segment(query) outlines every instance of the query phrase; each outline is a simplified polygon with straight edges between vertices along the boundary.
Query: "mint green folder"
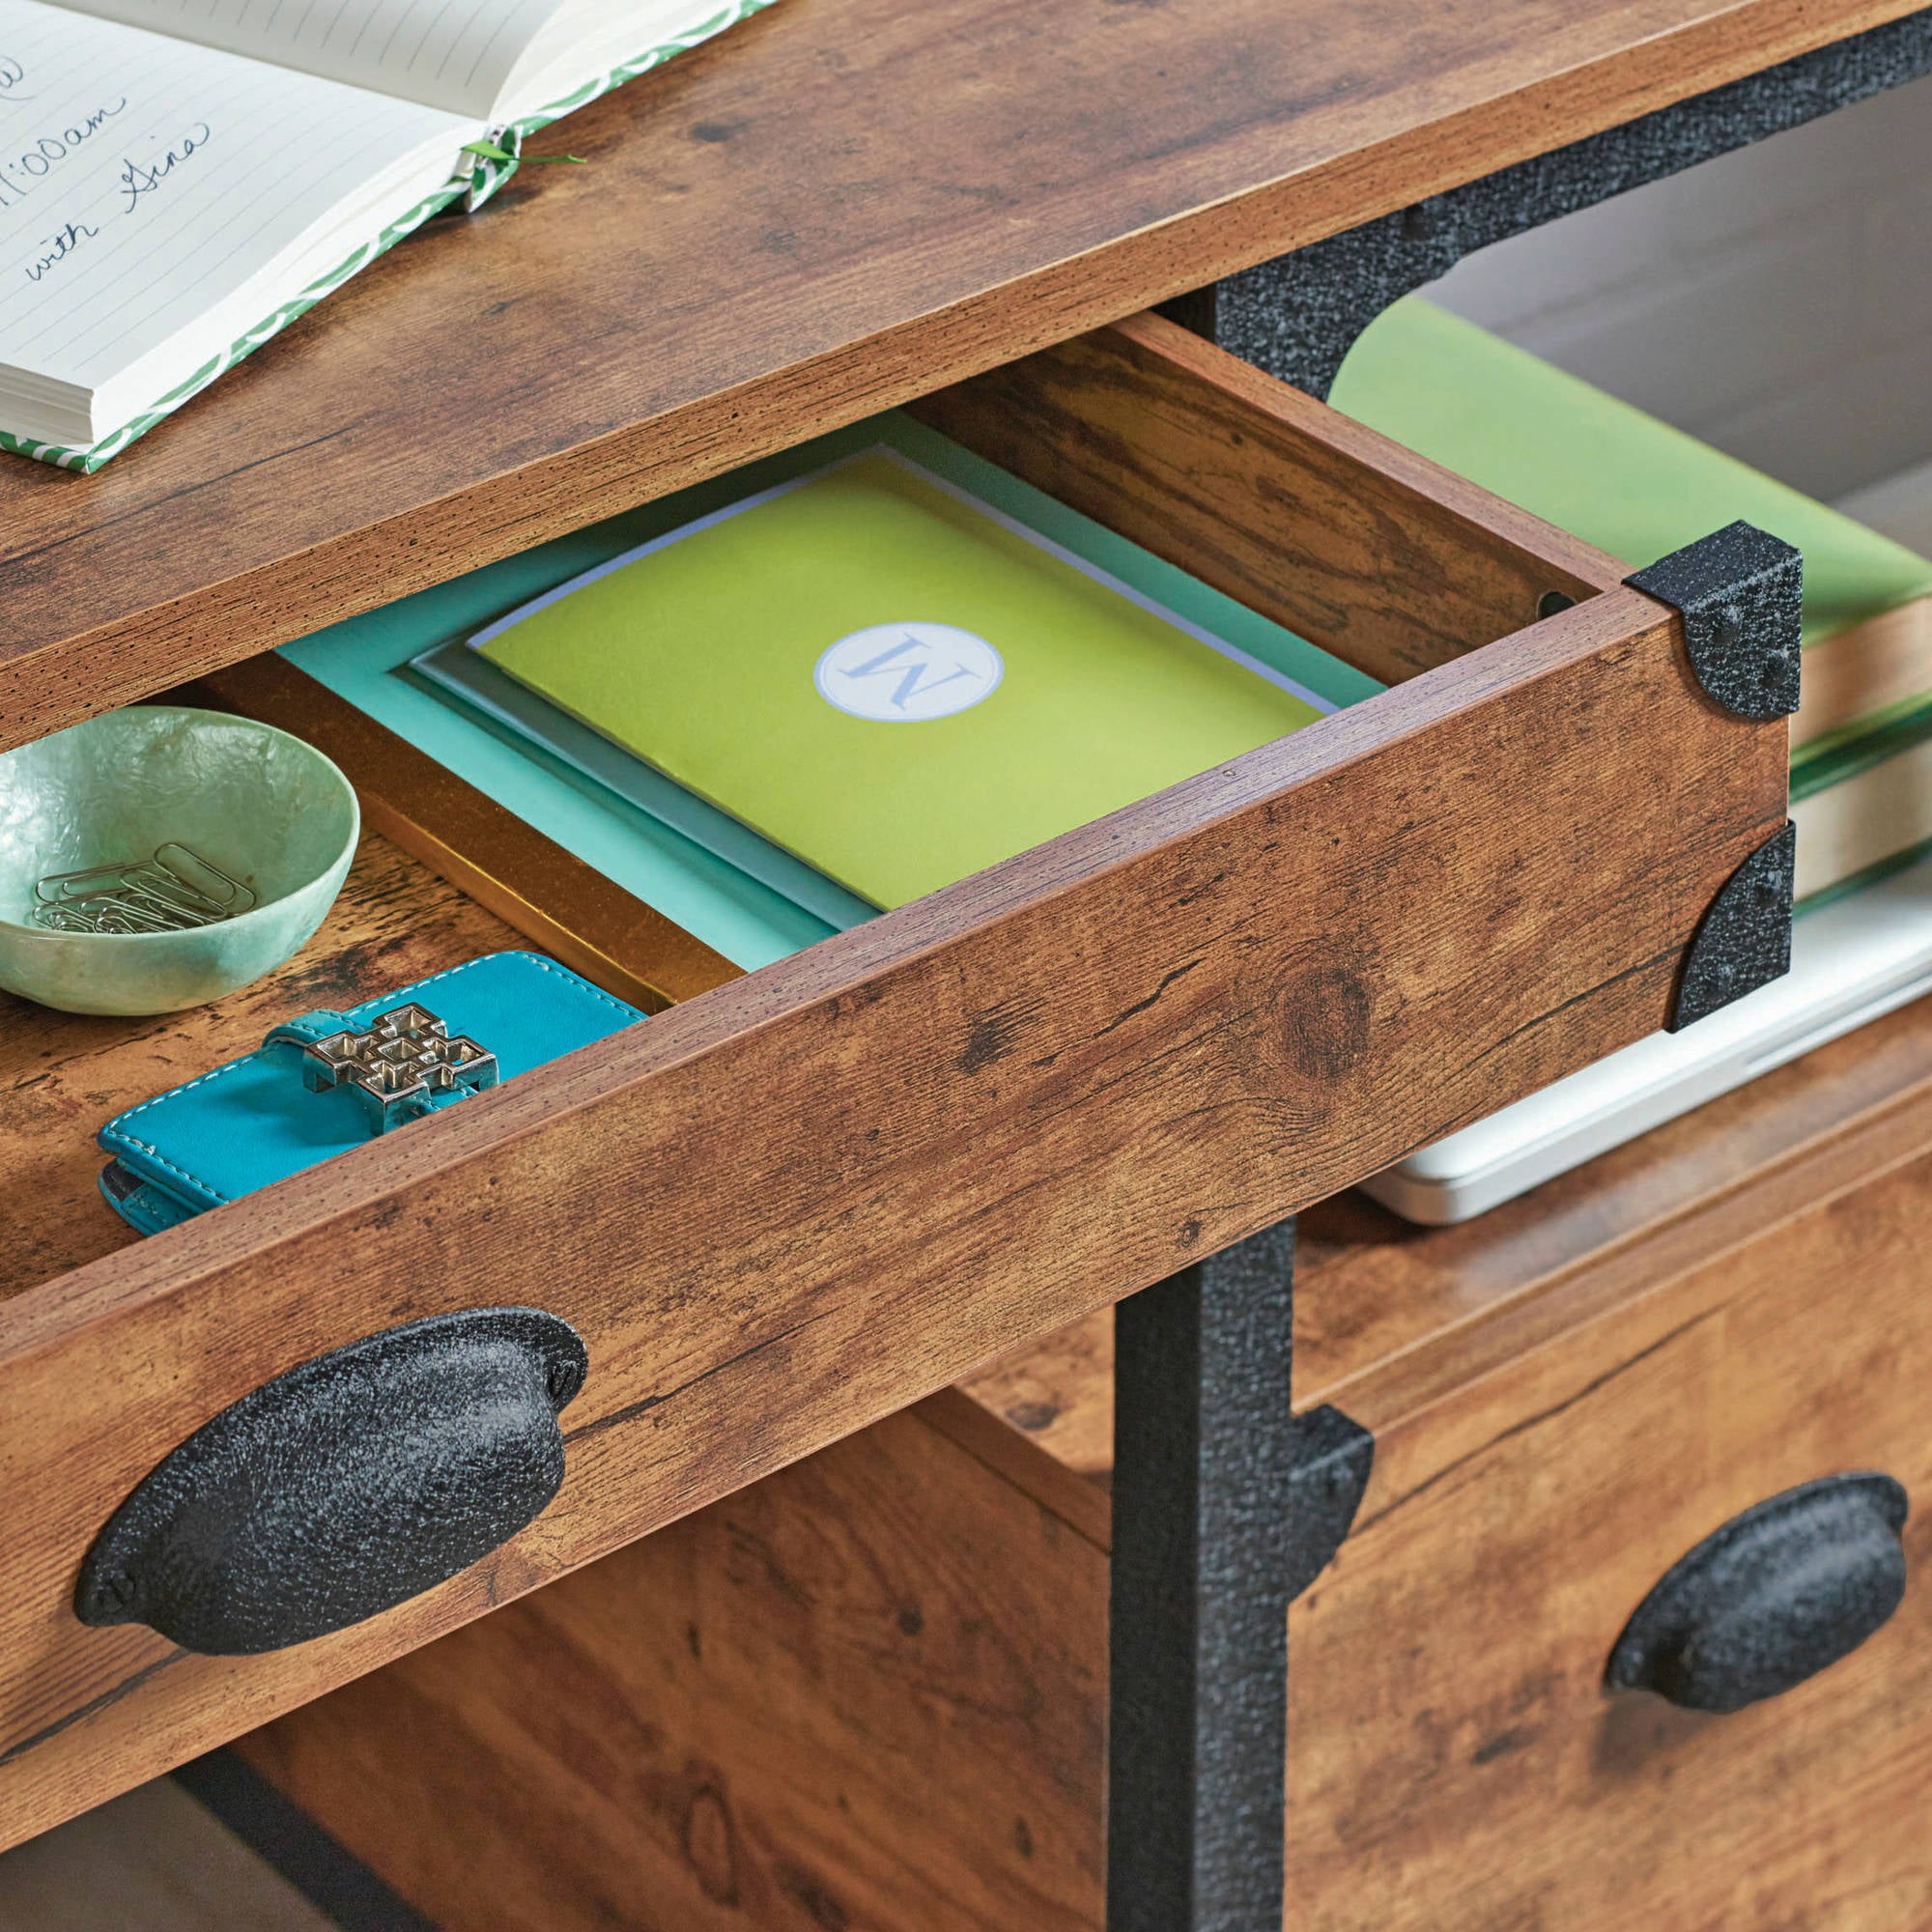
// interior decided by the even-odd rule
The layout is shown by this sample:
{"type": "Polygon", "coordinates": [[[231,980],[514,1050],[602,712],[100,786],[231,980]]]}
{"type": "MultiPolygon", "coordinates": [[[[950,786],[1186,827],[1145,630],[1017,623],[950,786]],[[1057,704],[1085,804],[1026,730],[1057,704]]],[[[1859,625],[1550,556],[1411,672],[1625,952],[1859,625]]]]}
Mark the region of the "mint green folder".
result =
{"type": "Polygon", "coordinates": [[[882,444],[765,491],[615,558],[485,628],[472,641],[488,661],[575,718],[873,904],[896,906],[1296,729],[1332,708],[1301,685],[882,444]]]}

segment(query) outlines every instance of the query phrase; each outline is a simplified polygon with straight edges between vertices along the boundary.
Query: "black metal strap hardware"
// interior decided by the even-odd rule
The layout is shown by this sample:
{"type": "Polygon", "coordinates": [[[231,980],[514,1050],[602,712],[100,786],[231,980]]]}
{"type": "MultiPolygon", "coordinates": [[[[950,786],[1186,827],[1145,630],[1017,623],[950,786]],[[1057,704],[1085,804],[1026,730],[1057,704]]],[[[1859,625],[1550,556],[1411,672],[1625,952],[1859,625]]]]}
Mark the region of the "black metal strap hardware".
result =
{"type": "Polygon", "coordinates": [[[1291,1412],[1293,1223],[1289,1220],[1125,1300],[1117,1310],[1107,1932],[1279,1932],[1282,1917],[1289,1604],[1327,1564],[1349,1529],[1369,1476],[1374,1438],[1332,1406],[1296,1418],[1291,1412]]]}
{"type": "Polygon", "coordinates": [[[1293,1427],[1291,1492],[1287,1528],[1289,1552],[1287,1593],[1290,1602],[1301,1596],[1332,1562],[1352,1526],[1372,1472],[1375,1445],[1373,1435],[1339,1408],[1326,1405],[1295,1417],[1293,1427]]]}
{"type": "MultiPolygon", "coordinates": [[[[1742,521],[1660,559],[1625,582],[1680,611],[1690,668],[1706,694],[1733,715],[1766,724],[1795,712],[1799,706],[1803,560],[1797,549],[1742,521]]],[[[1686,952],[1666,1032],[1679,1030],[1789,972],[1797,830],[1789,822],[1733,872],[1707,909],[1686,952]]]]}
{"type": "Polygon", "coordinates": [[[1878,27],[1454,188],[1228,278],[1173,305],[1172,314],[1234,353],[1315,396],[1325,398],[1349,348],[1391,302],[1444,274],[1468,253],[1932,72],[1932,8],[1878,27]]]}

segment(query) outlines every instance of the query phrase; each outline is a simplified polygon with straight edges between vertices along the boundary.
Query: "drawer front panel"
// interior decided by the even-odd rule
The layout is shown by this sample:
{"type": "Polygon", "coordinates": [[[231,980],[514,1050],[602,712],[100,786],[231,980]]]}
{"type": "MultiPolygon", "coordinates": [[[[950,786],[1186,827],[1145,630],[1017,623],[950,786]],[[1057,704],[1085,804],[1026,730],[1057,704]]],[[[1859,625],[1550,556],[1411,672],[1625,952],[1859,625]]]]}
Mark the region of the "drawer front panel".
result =
{"type": "Polygon", "coordinates": [[[1353,1536],[1295,1620],[1295,1806],[1290,1888],[1308,1922],[1340,1932],[1397,1925],[1619,1927],[1639,1922],[1767,1932],[1914,1932],[1932,1916],[1932,1883],[1922,1867],[1923,1780],[1932,1743],[1932,1443],[1923,1403],[1932,1362],[1923,1237],[1932,1158],[1922,1154],[1378,1435],[1377,1473],[1353,1536]],[[1911,1494],[1904,1605],[1864,1646],[1797,1688],[1727,1717],[1683,1710],[1648,1692],[1605,1697],[1603,1671],[1625,1622],[1673,1562],[1742,1511],[1799,1483],[1861,1468],[1889,1472],[1911,1494]]]}
{"type": "Polygon", "coordinates": [[[1719,886],[1784,819],[1784,733],[1719,714],[1685,669],[1676,619],[1633,590],[1615,589],[1125,811],[662,1015],[642,1028],[0,1307],[6,1583],[0,1602],[0,1835],[18,1837],[741,1486],[879,1416],[1663,1022],[1682,952],[1719,886]],[[82,1630],[69,1607],[80,1555],[119,1500],[170,1448],[232,1401],[298,1361],[450,1307],[536,1303],[577,1325],[590,1350],[588,1386],[564,1416],[569,1468],[559,1500],[499,1553],[432,1593],[345,1634],[253,1661],[184,1657],[142,1629],[82,1630]]]}

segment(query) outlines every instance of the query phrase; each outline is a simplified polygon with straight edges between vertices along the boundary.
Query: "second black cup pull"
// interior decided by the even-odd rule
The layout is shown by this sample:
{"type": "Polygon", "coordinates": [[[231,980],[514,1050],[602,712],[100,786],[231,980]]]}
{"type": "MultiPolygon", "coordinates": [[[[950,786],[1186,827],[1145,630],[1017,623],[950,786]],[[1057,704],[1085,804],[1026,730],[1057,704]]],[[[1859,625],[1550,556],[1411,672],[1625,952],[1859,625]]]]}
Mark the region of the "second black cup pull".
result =
{"type": "Polygon", "coordinates": [[[1792,1690],[1849,1655],[1886,1624],[1903,1599],[1907,1568],[1901,1539],[1909,1506],[1904,1487],[1883,1472],[1855,1472],[1825,1477],[1776,1495],[1734,1518],[1675,1563],[1636,1609],[1611,1652],[1605,1681],[1611,1690],[1648,1689],[1686,1709],[1728,1714],[1792,1690]]]}

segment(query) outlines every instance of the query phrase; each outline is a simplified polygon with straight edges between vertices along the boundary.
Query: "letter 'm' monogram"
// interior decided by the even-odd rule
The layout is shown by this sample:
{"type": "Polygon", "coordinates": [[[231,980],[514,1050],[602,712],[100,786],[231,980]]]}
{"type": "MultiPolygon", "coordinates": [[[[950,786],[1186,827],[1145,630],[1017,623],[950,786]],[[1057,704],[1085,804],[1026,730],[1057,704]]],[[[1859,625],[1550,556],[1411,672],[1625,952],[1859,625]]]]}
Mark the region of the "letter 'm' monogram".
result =
{"type": "Polygon", "coordinates": [[[945,675],[926,678],[933,666],[929,657],[923,656],[911,665],[900,662],[908,651],[923,651],[920,639],[909,633],[899,641],[861,665],[840,673],[850,679],[896,675],[899,680],[890,701],[902,712],[914,696],[921,696],[959,678],[977,678],[980,674],[956,663],[945,675]]]}

